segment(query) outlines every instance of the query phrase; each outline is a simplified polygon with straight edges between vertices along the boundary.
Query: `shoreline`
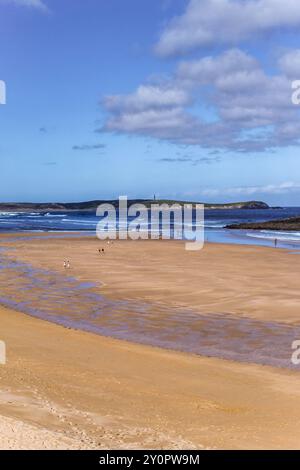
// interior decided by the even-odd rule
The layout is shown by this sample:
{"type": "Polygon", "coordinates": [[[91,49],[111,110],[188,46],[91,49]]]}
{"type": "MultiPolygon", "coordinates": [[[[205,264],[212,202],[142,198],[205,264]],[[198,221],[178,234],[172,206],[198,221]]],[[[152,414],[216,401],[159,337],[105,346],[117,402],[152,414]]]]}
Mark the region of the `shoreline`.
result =
{"type": "MultiPolygon", "coordinates": [[[[261,247],[275,249],[288,250],[292,253],[299,254],[296,252],[300,251],[300,238],[295,239],[290,238],[298,232],[286,231],[284,239],[282,237],[283,231],[279,236],[276,230],[272,236],[268,235],[260,236],[260,230],[240,230],[228,229],[225,227],[221,230],[214,232],[214,233],[207,229],[204,244],[209,244],[256,247],[261,247]],[[274,245],[276,239],[277,241],[276,248],[274,245]]],[[[23,238],[33,238],[38,239],[39,237],[48,238],[66,238],[91,237],[95,238],[95,230],[90,229],[58,230],[43,230],[39,229],[35,230],[29,229],[30,230],[0,232],[0,239],[6,237],[23,238]]],[[[159,241],[168,242],[178,242],[178,240],[166,240],[162,239],[159,241]]],[[[189,239],[184,239],[180,241],[185,244],[189,239]]],[[[153,240],[149,239],[146,241],[150,242],[153,240]]]]}

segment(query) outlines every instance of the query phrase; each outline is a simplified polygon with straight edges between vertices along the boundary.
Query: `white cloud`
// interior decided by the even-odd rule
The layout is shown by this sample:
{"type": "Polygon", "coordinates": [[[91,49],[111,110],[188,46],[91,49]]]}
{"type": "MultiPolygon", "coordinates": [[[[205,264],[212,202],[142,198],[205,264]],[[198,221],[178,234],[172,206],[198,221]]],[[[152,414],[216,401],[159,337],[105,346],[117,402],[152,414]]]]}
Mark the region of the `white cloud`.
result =
{"type": "Polygon", "coordinates": [[[34,8],[45,11],[48,11],[48,7],[44,4],[42,0],[0,0],[0,4],[14,4],[18,6],[21,6],[34,8]]]}
{"type": "Polygon", "coordinates": [[[197,60],[185,62],[181,62],[178,68],[179,75],[193,79],[193,80],[205,77],[205,81],[214,80],[218,75],[238,70],[251,70],[258,67],[258,62],[253,57],[238,49],[231,49],[226,51],[221,55],[216,57],[210,56],[197,60]]]}
{"type": "Polygon", "coordinates": [[[300,191],[300,183],[290,182],[285,182],[277,184],[278,185],[273,184],[258,186],[247,186],[227,188],[219,189],[221,188],[209,188],[203,189],[200,193],[204,196],[210,197],[221,196],[251,196],[265,194],[287,194],[287,193],[300,191]]]}
{"type": "Polygon", "coordinates": [[[171,139],[172,137],[172,130],[180,128],[185,128],[188,123],[185,116],[180,108],[176,107],[171,109],[150,109],[134,112],[136,111],[124,111],[109,120],[106,125],[107,129],[124,132],[151,132],[153,136],[161,137],[167,133],[171,139]]]}
{"type": "Polygon", "coordinates": [[[160,108],[165,107],[182,106],[187,104],[189,100],[188,93],[184,90],[168,86],[143,85],[138,87],[135,93],[126,96],[118,95],[114,95],[105,97],[104,102],[105,107],[110,111],[125,110],[133,110],[140,111],[149,109],[149,107],[154,108],[158,107],[160,108]]]}
{"type": "Polygon", "coordinates": [[[293,80],[300,79],[300,49],[296,49],[288,52],[283,55],[279,60],[279,65],[280,69],[284,72],[286,76],[293,80]]]}
{"type": "Polygon", "coordinates": [[[205,148],[243,152],[255,152],[296,145],[300,145],[300,119],[299,108],[291,103],[291,81],[284,75],[267,75],[256,59],[240,50],[234,49],[218,55],[180,63],[174,76],[159,85],[142,85],[132,94],[107,96],[104,100],[104,105],[109,114],[101,130],[103,131],[141,135],[186,145],[198,145],[205,148]],[[206,122],[204,113],[197,113],[198,106],[212,110],[215,118],[206,122]]]}
{"type": "Polygon", "coordinates": [[[256,59],[249,55],[238,49],[231,49],[216,57],[210,56],[195,60],[180,62],[177,71],[177,76],[179,80],[185,82],[187,86],[189,81],[191,85],[199,86],[205,84],[216,84],[219,88],[228,89],[234,88],[235,90],[260,84],[263,74],[259,64],[256,59]]]}
{"type": "Polygon", "coordinates": [[[266,32],[278,28],[288,28],[300,26],[300,4],[298,0],[190,0],[186,10],[183,15],[172,19],[167,26],[155,47],[155,51],[162,56],[167,56],[185,53],[195,49],[218,44],[237,44],[253,35],[266,32]]]}

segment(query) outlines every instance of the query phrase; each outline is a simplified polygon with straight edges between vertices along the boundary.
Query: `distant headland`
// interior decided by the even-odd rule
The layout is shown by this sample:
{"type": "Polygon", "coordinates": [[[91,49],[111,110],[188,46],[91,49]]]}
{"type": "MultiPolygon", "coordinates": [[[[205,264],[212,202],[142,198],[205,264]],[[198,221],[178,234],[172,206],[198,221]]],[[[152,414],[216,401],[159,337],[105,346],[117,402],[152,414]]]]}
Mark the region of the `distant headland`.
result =
{"type": "MultiPolygon", "coordinates": [[[[0,212],[10,211],[13,212],[62,212],[86,211],[95,212],[98,206],[104,203],[113,205],[114,207],[118,207],[119,202],[118,198],[113,200],[95,200],[83,202],[59,203],[21,203],[0,203],[0,212]]],[[[239,202],[220,204],[204,203],[205,209],[269,209],[269,205],[261,201],[248,201],[244,202],[239,202]]],[[[128,201],[128,205],[137,204],[144,204],[145,206],[150,208],[151,204],[178,204],[183,206],[185,204],[200,204],[200,202],[182,201],[162,199],[132,199],[128,201]]]]}

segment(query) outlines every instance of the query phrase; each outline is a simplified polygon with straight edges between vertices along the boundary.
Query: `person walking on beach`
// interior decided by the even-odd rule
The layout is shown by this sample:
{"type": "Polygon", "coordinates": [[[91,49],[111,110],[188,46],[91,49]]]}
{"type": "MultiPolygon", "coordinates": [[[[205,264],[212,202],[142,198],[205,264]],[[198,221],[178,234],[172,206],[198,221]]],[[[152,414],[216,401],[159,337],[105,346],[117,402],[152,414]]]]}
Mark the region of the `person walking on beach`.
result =
{"type": "Polygon", "coordinates": [[[70,262],[68,259],[66,267],[68,269],[70,269],[70,262]]]}
{"type": "Polygon", "coordinates": [[[64,260],[63,266],[66,270],[67,265],[66,261],[64,260]]]}
{"type": "Polygon", "coordinates": [[[278,243],[277,238],[274,239],[274,245],[276,249],[277,247],[277,241],[278,243]]]}

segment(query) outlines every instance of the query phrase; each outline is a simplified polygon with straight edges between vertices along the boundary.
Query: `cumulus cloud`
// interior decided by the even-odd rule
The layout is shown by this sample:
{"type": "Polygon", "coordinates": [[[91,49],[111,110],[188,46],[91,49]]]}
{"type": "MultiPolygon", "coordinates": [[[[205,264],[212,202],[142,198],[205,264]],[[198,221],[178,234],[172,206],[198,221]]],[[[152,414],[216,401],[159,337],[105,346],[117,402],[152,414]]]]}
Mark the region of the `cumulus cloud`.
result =
{"type": "Polygon", "coordinates": [[[251,74],[258,74],[260,71],[260,67],[256,59],[249,55],[238,49],[231,49],[216,57],[209,56],[196,60],[184,61],[179,64],[177,71],[177,75],[180,80],[198,84],[209,84],[217,81],[222,82],[225,80],[229,82],[233,81],[240,85],[243,74],[244,74],[247,80],[251,74]]]}
{"type": "Polygon", "coordinates": [[[185,12],[180,16],[173,18],[162,33],[160,38],[155,47],[155,52],[161,56],[168,56],[185,53],[195,49],[220,44],[236,44],[257,34],[264,33],[277,28],[292,28],[300,26],[300,6],[298,0],[243,0],[190,0],[185,12]]]}
{"type": "MultiPolygon", "coordinates": [[[[159,85],[143,85],[131,94],[106,97],[103,102],[108,114],[101,131],[141,135],[169,141],[177,144],[196,145],[206,148],[244,152],[257,152],[287,146],[300,144],[300,117],[299,110],[291,101],[291,81],[284,73],[267,75],[255,58],[238,49],[232,49],[217,55],[179,63],[173,77],[159,85]],[[213,110],[214,118],[207,121],[205,113],[197,113],[198,106],[213,110]]],[[[283,73],[285,61],[282,57],[281,68],[283,73]]]]}
{"type": "Polygon", "coordinates": [[[120,109],[118,113],[112,115],[112,116],[106,123],[103,130],[117,131],[131,133],[149,134],[150,136],[170,140],[178,138],[180,139],[180,135],[176,136],[178,129],[184,130],[186,131],[198,124],[196,120],[186,114],[182,108],[178,107],[174,107],[170,109],[158,108],[154,109],[150,107],[141,111],[124,109],[126,110],[120,109]]]}
{"type": "Polygon", "coordinates": [[[300,49],[297,49],[286,52],[283,56],[281,56],[278,63],[280,68],[284,74],[292,80],[299,79],[300,75],[300,49]]]}
{"type": "Polygon", "coordinates": [[[175,106],[180,106],[185,105],[189,102],[189,97],[186,91],[181,89],[175,88],[171,86],[145,85],[141,85],[136,91],[135,93],[125,96],[119,95],[114,95],[105,97],[104,102],[104,106],[110,111],[127,110],[131,111],[134,110],[139,112],[151,108],[153,109],[158,108],[169,108],[175,106]]]}
{"type": "Polygon", "coordinates": [[[44,11],[48,11],[48,8],[42,0],[0,0],[0,5],[3,4],[13,4],[19,6],[29,7],[38,9],[44,11]]]}

